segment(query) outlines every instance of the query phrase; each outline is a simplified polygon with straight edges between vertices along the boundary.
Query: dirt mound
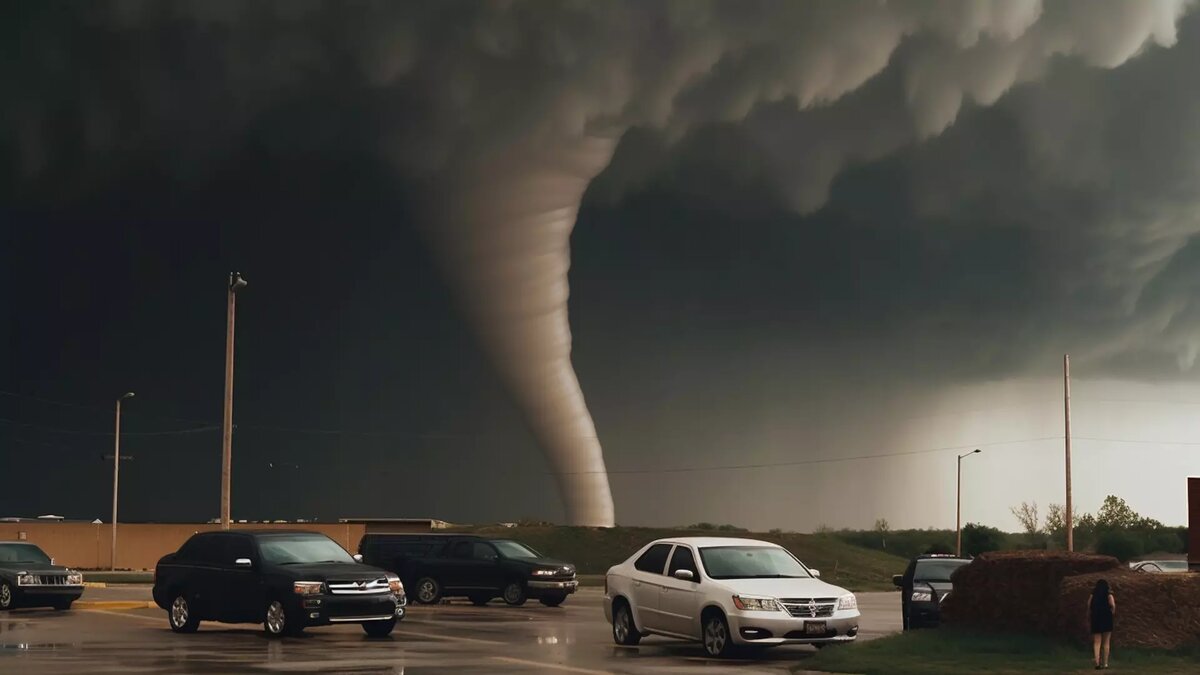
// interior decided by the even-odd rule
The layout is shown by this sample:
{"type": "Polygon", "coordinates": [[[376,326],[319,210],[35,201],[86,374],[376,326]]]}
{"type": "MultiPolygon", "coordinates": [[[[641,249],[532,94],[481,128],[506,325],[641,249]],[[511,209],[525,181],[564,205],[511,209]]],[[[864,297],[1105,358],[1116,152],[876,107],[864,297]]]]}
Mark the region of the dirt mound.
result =
{"type": "Polygon", "coordinates": [[[1027,632],[1057,632],[1059,628],[1059,608],[1060,586],[1064,578],[1087,574],[1121,570],[1123,566],[1113,557],[1058,551],[1010,551],[983,554],[956,572],[953,577],[954,589],[942,606],[942,619],[949,623],[985,629],[1027,632]]]}
{"type": "Polygon", "coordinates": [[[1056,632],[1077,641],[1084,642],[1090,640],[1087,609],[1088,598],[1097,580],[1106,578],[1116,600],[1117,610],[1114,616],[1114,643],[1121,646],[1161,649],[1172,649],[1200,643],[1200,574],[1155,574],[1134,572],[1127,570],[1114,571],[1073,576],[1063,580],[1059,596],[1060,618],[1056,632]]]}

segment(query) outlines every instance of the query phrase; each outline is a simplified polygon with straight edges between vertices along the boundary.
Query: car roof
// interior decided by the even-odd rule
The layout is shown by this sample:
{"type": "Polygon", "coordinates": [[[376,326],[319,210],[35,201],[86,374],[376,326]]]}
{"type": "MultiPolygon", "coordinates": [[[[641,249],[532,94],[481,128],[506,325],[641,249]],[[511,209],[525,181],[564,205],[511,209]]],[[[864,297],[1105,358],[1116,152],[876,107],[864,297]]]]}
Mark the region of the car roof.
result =
{"type": "Polygon", "coordinates": [[[33,542],[25,540],[0,540],[0,544],[16,544],[37,546],[37,544],[33,542]]]}
{"type": "Polygon", "coordinates": [[[958,560],[970,562],[972,558],[964,556],[959,556],[951,554],[923,554],[915,557],[914,560],[958,560]]]}
{"type": "Polygon", "coordinates": [[[653,544],[667,543],[680,544],[686,544],[695,547],[745,546],[750,545],[756,545],[779,548],[777,544],[765,541],[746,538],[720,537],[671,537],[655,540],[653,544]]]}
{"type": "Polygon", "coordinates": [[[306,535],[329,536],[322,533],[309,530],[271,529],[240,529],[236,530],[217,530],[198,532],[195,536],[226,534],[243,535],[258,537],[258,536],[287,535],[306,535]]]}

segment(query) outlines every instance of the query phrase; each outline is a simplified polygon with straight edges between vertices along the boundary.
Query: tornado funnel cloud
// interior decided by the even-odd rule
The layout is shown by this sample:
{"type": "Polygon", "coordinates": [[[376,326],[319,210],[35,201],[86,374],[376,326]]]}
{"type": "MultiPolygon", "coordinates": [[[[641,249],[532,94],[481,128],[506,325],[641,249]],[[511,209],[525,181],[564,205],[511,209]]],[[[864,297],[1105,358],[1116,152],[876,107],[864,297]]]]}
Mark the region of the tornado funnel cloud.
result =
{"type": "Polygon", "coordinates": [[[540,139],[466,161],[442,173],[427,195],[429,232],[450,281],[494,366],[518,403],[555,476],[570,525],[614,526],[614,507],[600,442],[571,361],[572,338],[568,318],[570,238],[586,186],[610,162],[615,144],[613,139],[584,137],[550,142],[540,139]]]}

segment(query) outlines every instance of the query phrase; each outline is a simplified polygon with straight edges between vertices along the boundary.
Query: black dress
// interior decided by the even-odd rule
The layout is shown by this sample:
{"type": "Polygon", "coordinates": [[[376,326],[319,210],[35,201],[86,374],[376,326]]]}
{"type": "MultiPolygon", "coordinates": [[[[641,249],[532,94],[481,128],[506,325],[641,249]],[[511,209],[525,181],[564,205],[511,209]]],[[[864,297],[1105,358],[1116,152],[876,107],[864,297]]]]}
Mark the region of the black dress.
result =
{"type": "Polygon", "coordinates": [[[1090,619],[1091,633],[1094,634],[1112,632],[1114,622],[1113,615],[1108,596],[1098,603],[1094,596],[1091,605],[1090,619]]]}

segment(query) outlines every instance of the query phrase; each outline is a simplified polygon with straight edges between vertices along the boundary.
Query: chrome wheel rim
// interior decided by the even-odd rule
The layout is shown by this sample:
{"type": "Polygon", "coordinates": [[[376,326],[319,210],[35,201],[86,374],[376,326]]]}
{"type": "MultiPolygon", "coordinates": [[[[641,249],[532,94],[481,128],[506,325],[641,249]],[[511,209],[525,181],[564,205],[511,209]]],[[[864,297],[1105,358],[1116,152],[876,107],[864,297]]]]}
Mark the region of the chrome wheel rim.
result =
{"type": "Polygon", "coordinates": [[[431,603],[436,595],[436,586],[434,581],[430,579],[423,579],[418,588],[418,598],[424,603],[431,603]]]}
{"type": "Polygon", "coordinates": [[[707,652],[711,655],[719,655],[723,650],[727,640],[727,631],[723,622],[716,618],[709,621],[705,630],[704,643],[707,652]]]}
{"type": "Polygon", "coordinates": [[[629,618],[628,611],[622,606],[617,612],[616,619],[613,625],[614,635],[619,643],[624,643],[629,635],[629,618]]]}
{"type": "Polygon", "coordinates": [[[6,584],[2,584],[0,587],[0,608],[9,608],[12,602],[12,595],[10,587],[6,584]]]}
{"type": "Polygon", "coordinates": [[[171,606],[170,618],[173,626],[180,628],[184,626],[188,622],[189,614],[189,609],[186,599],[179,595],[173,602],[171,606]]]}
{"type": "Polygon", "coordinates": [[[270,633],[277,635],[283,632],[285,624],[285,613],[281,603],[277,601],[272,601],[267,609],[265,624],[270,633]]]}
{"type": "Polygon", "coordinates": [[[510,604],[514,604],[520,601],[522,593],[520,585],[516,583],[511,583],[504,589],[504,600],[510,604]]]}

